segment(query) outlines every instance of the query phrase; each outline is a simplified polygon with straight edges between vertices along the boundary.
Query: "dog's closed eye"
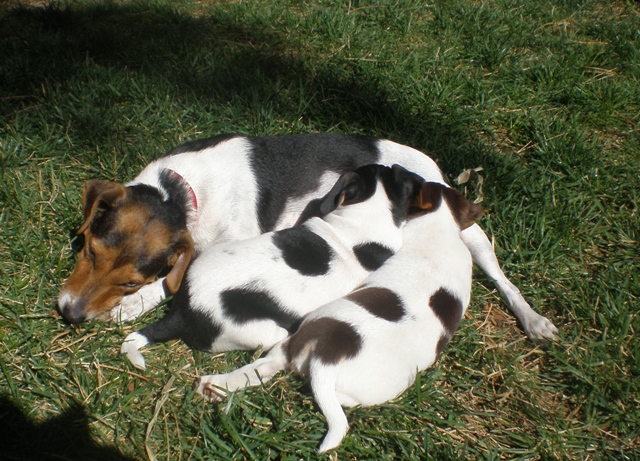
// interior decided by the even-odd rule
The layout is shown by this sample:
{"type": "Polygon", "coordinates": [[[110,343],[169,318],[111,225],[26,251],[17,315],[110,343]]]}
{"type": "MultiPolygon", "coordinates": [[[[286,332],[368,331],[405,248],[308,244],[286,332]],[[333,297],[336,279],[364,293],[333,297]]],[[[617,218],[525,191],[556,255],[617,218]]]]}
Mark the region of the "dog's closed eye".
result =
{"type": "Polygon", "coordinates": [[[130,288],[136,288],[142,285],[141,283],[133,282],[126,282],[128,283],[123,283],[119,285],[122,286],[120,287],[132,289],[130,288]]]}

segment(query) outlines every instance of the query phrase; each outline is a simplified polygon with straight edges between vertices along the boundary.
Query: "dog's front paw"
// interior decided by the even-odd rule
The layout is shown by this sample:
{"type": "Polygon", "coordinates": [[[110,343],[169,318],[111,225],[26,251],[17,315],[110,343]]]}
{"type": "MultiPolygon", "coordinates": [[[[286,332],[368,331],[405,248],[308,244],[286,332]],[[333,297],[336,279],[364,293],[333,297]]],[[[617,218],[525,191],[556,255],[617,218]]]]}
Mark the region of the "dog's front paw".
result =
{"type": "Polygon", "coordinates": [[[117,323],[124,323],[132,320],[140,316],[144,313],[156,307],[164,298],[164,291],[161,281],[157,281],[141,288],[138,292],[125,296],[122,300],[120,304],[113,308],[110,314],[113,321],[117,323]]]}
{"type": "Polygon", "coordinates": [[[125,339],[121,347],[121,353],[125,354],[133,366],[141,370],[146,370],[146,365],[145,360],[139,349],[148,344],[148,339],[144,336],[137,332],[128,335],[125,339]]]}
{"type": "Polygon", "coordinates": [[[533,341],[537,343],[542,343],[557,339],[558,328],[549,320],[547,318],[536,313],[533,313],[530,318],[528,318],[526,322],[523,322],[523,328],[528,337],[533,341]]]}
{"type": "Polygon", "coordinates": [[[135,293],[136,294],[129,295],[123,298],[122,302],[113,308],[110,313],[111,319],[118,324],[124,323],[134,319],[141,315],[144,311],[142,301],[142,297],[135,293]]]}
{"type": "Polygon", "coordinates": [[[200,378],[196,387],[196,392],[200,394],[209,402],[217,402],[222,400],[227,397],[228,393],[225,389],[225,382],[224,375],[208,375],[200,378]]]}

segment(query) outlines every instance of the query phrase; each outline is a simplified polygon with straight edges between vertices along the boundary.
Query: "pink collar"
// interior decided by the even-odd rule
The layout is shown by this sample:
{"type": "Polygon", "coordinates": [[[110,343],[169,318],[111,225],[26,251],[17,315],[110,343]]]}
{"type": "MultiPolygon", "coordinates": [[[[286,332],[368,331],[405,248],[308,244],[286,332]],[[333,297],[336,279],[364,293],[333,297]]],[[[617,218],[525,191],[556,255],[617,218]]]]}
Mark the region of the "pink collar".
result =
{"type": "Polygon", "coordinates": [[[195,211],[197,210],[198,206],[197,198],[195,193],[193,189],[189,184],[180,174],[173,170],[169,169],[167,169],[167,170],[173,178],[180,180],[188,189],[189,194],[191,198],[191,203],[194,210],[195,211]]]}

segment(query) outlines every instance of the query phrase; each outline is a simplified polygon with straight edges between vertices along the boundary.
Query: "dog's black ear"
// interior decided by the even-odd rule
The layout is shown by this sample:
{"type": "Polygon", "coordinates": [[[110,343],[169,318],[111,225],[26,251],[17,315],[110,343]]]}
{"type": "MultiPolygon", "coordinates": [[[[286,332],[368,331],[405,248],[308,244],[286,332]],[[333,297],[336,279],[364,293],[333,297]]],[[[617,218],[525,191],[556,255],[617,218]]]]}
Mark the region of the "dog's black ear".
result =
{"type": "Polygon", "coordinates": [[[442,194],[453,215],[461,230],[463,230],[474,224],[483,215],[483,211],[482,207],[469,201],[462,193],[455,189],[448,188],[443,186],[442,194]]]}
{"type": "Polygon", "coordinates": [[[345,173],[341,176],[333,187],[319,202],[319,208],[320,216],[325,216],[333,211],[341,205],[347,205],[359,202],[365,200],[371,196],[375,190],[375,185],[379,170],[379,165],[367,165],[354,171],[345,173]]]}
{"type": "Polygon", "coordinates": [[[440,206],[442,199],[442,190],[446,188],[444,185],[433,182],[425,182],[419,189],[418,191],[409,202],[410,214],[436,211],[440,206]]]}
{"type": "Polygon", "coordinates": [[[347,204],[351,202],[359,195],[359,191],[364,188],[364,181],[361,175],[355,172],[347,172],[340,176],[337,182],[332,188],[324,197],[310,201],[301,214],[296,224],[296,226],[301,224],[312,217],[323,217],[335,210],[339,206],[345,203],[347,204]]]}
{"type": "Polygon", "coordinates": [[[84,218],[84,222],[78,230],[77,234],[83,233],[89,226],[95,215],[96,211],[113,207],[116,201],[125,196],[126,192],[125,187],[121,184],[114,182],[99,180],[90,180],[84,184],[82,199],[82,205],[84,218]]]}
{"type": "Polygon", "coordinates": [[[422,177],[415,173],[414,173],[399,165],[396,164],[391,167],[392,173],[393,181],[396,186],[398,197],[401,201],[407,201],[414,200],[420,192],[422,187],[425,183],[425,181],[422,177]]]}

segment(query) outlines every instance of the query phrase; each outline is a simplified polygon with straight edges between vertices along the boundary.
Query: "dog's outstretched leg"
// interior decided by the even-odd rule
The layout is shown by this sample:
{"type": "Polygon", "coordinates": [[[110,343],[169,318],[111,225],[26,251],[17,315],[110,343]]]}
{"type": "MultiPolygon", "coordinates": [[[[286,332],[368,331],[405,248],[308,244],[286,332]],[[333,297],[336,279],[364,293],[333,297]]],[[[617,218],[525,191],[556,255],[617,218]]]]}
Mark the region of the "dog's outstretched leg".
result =
{"type": "Polygon", "coordinates": [[[126,354],[131,363],[138,369],[145,370],[146,366],[145,360],[140,349],[146,346],[181,338],[186,326],[179,309],[170,309],[168,313],[160,320],[128,335],[123,342],[121,348],[121,353],[126,354]]]}
{"type": "Polygon", "coordinates": [[[223,400],[229,392],[233,392],[248,387],[256,386],[271,379],[273,376],[286,367],[286,357],[282,346],[284,342],[280,342],[264,357],[259,359],[232,372],[224,374],[202,376],[197,385],[196,391],[209,401],[223,400]]]}
{"type": "Polygon", "coordinates": [[[498,290],[507,303],[509,308],[520,323],[528,337],[535,342],[542,342],[554,339],[558,331],[551,321],[535,312],[525,300],[516,286],[508,280],[501,269],[490,242],[485,234],[479,226],[476,224],[462,231],[461,237],[471,253],[473,260],[494,282],[498,290]]]}

